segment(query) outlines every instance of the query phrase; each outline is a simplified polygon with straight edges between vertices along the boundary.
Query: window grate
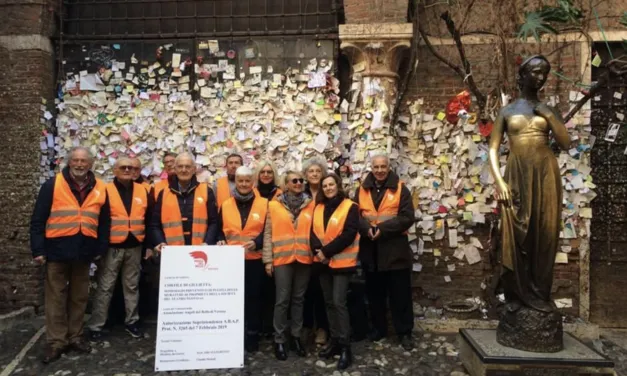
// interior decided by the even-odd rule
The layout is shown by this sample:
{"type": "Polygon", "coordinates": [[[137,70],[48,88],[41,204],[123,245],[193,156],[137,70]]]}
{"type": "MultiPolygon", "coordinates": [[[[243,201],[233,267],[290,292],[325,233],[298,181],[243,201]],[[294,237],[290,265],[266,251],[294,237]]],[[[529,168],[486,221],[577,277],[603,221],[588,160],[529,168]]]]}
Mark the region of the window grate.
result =
{"type": "Polygon", "coordinates": [[[136,39],[259,36],[286,35],[315,35],[328,37],[337,34],[338,25],[342,16],[342,7],[338,0],[148,0],[63,0],[64,7],[62,39],[136,39]]]}

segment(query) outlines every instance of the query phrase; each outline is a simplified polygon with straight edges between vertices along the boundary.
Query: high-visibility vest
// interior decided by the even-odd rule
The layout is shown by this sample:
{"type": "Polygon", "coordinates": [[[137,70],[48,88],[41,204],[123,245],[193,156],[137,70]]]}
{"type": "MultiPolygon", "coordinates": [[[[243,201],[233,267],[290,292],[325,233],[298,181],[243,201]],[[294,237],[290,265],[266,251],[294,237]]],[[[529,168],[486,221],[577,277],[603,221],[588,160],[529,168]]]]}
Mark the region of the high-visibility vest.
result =
{"type": "Polygon", "coordinates": [[[133,188],[131,210],[130,215],[127,211],[117,188],[112,181],[106,187],[110,205],[111,213],[111,222],[110,243],[117,244],[124,242],[127,238],[130,231],[139,242],[143,242],[145,235],[145,215],[147,207],[147,193],[145,189],[141,184],[133,183],[133,188]]]}
{"type": "Polygon", "coordinates": [[[396,191],[393,192],[388,189],[384,192],[384,196],[377,211],[375,208],[370,191],[360,187],[359,192],[359,205],[360,215],[366,219],[373,226],[375,226],[390,219],[395,218],[398,214],[402,189],[402,182],[399,182],[396,191]]]}
{"type": "Polygon", "coordinates": [[[216,202],[219,209],[222,205],[227,199],[231,197],[231,192],[228,178],[229,177],[225,176],[218,179],[217,182],[216,202]]]}
{"type": "MultiPolygon", "coordinates": [[[[253,240],[264,231],[264,226],[268,205],[268,200],[261,197],[255,197],[252,204],[246,223],[242,230],[241,217],[235,198],[231,197],[223,203],[221,211],[223,227],[222,229],[228,245],[242,245],[253,240]]],[[[245,254],[245,260],[257,260],[262,258],[261,251],[247,252],[245,254]]]]}
{"type": "MultiPolygon", "coordinates": [[[[283,193],[283,191],[279,188],[277,188],[274,195],[273,196],[270,200],[271,201],[276,199],[279,195],[283,193]]],[[[254,188],[253,191],[255,195],[255,196],[260,197],[262,196],[257,188],[254,188]]]]}
{"type": "Polygon", "coordinates": [[[168,179],[164,179],[154,184],[154,198],[156,201],[158,197],[161,191],[162,191],[169,188],[169,183],[168,179]]]}
{"type": "Polygon", "coordinates": [[[150,192],[151,189],[151,185],[145,181],[141,183],[141,186],[147,191],[145,192],[150,192]]]}
{"type": "MultiPolygon", "coordinates": [[[[177,195],[169,189],[165,189],[163,192],[161,215],[161,221],[166,240],[167,245],[185,245],[185,240],[184,235],[190,235],[183,232],[183,220],[178,202],[177,195]]],[[[208,188],[205,183],[201,183],[195,189],[194,195],[193,214],[191,241],[191,245],[199,245],[203,243],[208,227],[208,211],[207,213],[208,188]]]]}
{"type": "MultiPolygon", "coordinates": [[[[315,234],[321,242],[323,246],[328,244],[340,235],[344,228],[349,211],[354,203],[349,199],[344,199],[329,218],[325,231],[324,222],[324,204],[320,204],[316,206],[314,213],[313,230],[315,234]]],[[[355,267],[357,264],[360,237],[358,233],[351,244],[341,252],[335,255],[330,259],[329,266],[334,269],[355,267]]]]}
{"type": "Polygon", "coordinates": [[[304,264],[311,264],[313,257],[310,246],[310,236],[311,226],[313,219],[313,206],[309,205],[301,210],[295,223],[292,222],[292,214],[278,201],[274,200],[269,202],[268,207],[272,229],[272,242],[273,264],[275,266],[285,265],[297,262],[304,264]]]}
{"type": "Polygon", "coordinates": [[[97,179],[95,185],[84,200],[81,206],[79,203],[62,173],[57,173],[55,180],[52,207],[46,225],[45,238],[56,238],[76,235],[80,232],[85,236],[96,238],[98,237],[97,233],[101,208],[106,203],[106,186],[101,180],[97,179]]]}

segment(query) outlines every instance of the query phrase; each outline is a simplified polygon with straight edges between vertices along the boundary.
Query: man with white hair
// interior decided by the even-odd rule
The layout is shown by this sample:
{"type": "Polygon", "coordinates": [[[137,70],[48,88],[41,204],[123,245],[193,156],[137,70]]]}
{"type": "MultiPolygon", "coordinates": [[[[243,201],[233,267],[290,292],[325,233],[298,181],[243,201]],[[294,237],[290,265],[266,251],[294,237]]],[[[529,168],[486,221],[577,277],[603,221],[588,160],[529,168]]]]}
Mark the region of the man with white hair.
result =
{"type": "MultiPolygon", "coordinates": [[[[138,288],[142,255],[142,249],[145,237],[146,219],[150,217],[152,206],[151,197],[142,185],[134,182],[135,165],[133,159],[126,156],[119,156],[114,165],[114,181],[106,185],[107,195],[110,203],[111,219],[111,227],[109,248],[104,258],[103,268],[98,277],[98,287],[94,298],[92,312],[88,325],[90,332],[90,340],[95,341],[102,339],[102,329],[106,323],[111,300],[119,273],[122,272],[121,280],[123,289],[126,315],[125,320],[126,330],[132,337],[137,338],[144,337],[138,325],[139,318],[138,309],[139,292],[138,288]]],[[[147,250],[147,258],[151,256],[151,250],[147,250]]]]}
{"type": "Polygon", "coordinates": [[[256,352],[259,348],[259,334],[262,328],[262,319],[263,289],[265,274],[265,270],[262,260],[263,237],[268,204],[268,200],[255,194],[253,190],[253,172],[249,167],[241,166],[235,172],[235,189],[232,196],[224,201],[220,210],[218,224],[219,229],[218,244],[239,245],[245,247],[245,324],[246,330],[245,347],[248,352],[256,352]]]}
{"type": "Polygon", "coordinates": [[[109,242],[110,224],[109,206],[105,184],[92,173],[93,156],[86,147],[75,147],[68,152],[68,164],[62,171],[42,185],[34,209],[30,226],[30,241],[34,261],[40,265],[47,264],[45,272],[45,308],[47,347],[44,353],[43,362],[48,363],[55,361],[68,349],[83,353],[91,353],[91,347],[83,338],[83,321],[88,299],[89,285],[89,273],[91,261],[105,254],[109,242]]]}
{"type": "Polygon", "coordinates": [[[185,152],[176,156],[174,170],[176,175],[169,179],[168,187],[158,194],[154,209],[154,213],[149,228],[149,234],[151,238],[151,244],[155,244],[154,250],[160,252],[164,245],[215,245],[217,233],[217,211],[213,190],[205,183],[199,183],[196,177],[196,164],[192,154],[185,152]]]}
{"type": "Polygon", "coordinates": [[[386,154],[378,153],[371,157],[371,170],[354,196],[360,211],[360,232],[361,236],[359,257],[366,276],[366,287],[373,329],[370,336],[373,341],[377,341],[387,336],[386,306],[389,297],[390,310],[395,331],[403,348],[408,351],[413,348],[412,333],[414,321],[412,299],[411,280],[412,254],[408,240],[407,231],[414,223],[414,211],[411,193],[395,173],[391,171],[389,158],[386,154]]]}

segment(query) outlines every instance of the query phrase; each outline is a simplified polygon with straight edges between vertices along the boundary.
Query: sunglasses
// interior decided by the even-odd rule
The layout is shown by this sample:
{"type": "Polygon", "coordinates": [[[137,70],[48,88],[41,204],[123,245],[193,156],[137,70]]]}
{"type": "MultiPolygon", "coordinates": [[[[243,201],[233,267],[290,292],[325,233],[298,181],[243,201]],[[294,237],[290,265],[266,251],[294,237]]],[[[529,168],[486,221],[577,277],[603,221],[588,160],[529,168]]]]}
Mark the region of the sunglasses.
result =
{"type": "Polygon", "coordinates": [[[270,175],[274,173],[273,172],[272,170],[264,170],[260,171],[260,174],[266,174],[270,175]]]}
{"type": "Polygon", "coordinates": [[[295,179],[291,179],[291,183],[294,184],[298,184],[298,183],[302,184],[304,181],[304,179],[302,178],[293,178],[295,179]]]}
{"type": "Polygon", "coordinates": [[[125,171],[135,171],[139,170],[139,168],[132,166],[119,166],[119,169],[125,171]]]}

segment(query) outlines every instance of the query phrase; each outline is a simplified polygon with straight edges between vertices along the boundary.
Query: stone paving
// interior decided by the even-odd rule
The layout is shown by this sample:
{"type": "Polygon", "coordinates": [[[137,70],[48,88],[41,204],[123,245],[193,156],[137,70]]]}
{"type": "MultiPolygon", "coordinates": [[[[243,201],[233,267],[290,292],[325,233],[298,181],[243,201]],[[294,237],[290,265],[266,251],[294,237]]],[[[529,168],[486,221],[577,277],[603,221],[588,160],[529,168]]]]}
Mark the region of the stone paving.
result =
{"type": "MultiPolygon", "coordinates": [[[[308,358],[299,358],[293,353],[286,362],[279,362],[273,356],[271,340],[267,339],[262,342],[261,351],[251,356],[246,355],[246,365],[244,369],[172,372],[168,374],[184,375],[227,375],[310,376],[326,375],[339,376],[386,376],[390,375],[435,376],[463,376],[467,374],[459,361],[454,334],[416,333],[414,337],[416,348],[411,352],[406,352],[392,339],[387,339],[378,343],[373,343],[366,340],[353,344],[354,364],[344,373],[335,370],[335,361],[324,361],[316,358],[313,345],[308,358]]],[[[167,374],[154,372],[154,349],[155,325],[145,327],[147,336],[142,339],[134,339],[125,333],[122,327],[115,327],[101,343],[94,344],[92,354],[80,355],[73,353],[64,354],[61,359],[49,365],[44,365],[40,361],[44,343],[43,336],[19,364],[11,375],[46,376],[139,376],[167,374]]],[[[39,318],[16,326],[10,330],[0,333],[0,370],[4,369],[43,324],[43,320],[39,318]]],[[[627,375],[627,350],[606,339],[601,339],[593,344],[596,349],[615,361],[618,375],[627,375]]]]}

